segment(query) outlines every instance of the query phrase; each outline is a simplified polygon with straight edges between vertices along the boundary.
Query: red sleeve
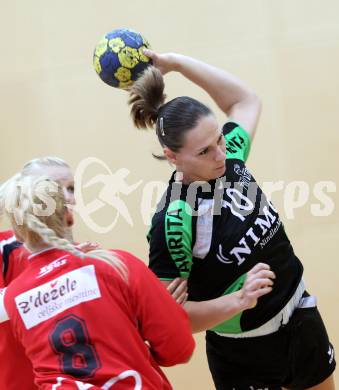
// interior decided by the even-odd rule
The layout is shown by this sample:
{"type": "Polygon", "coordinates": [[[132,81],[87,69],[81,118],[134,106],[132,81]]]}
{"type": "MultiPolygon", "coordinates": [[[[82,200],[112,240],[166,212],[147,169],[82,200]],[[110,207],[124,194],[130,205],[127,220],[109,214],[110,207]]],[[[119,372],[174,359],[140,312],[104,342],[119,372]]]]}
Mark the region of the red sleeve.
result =
{"type": "Polygon", "coordinates": [[[115,251],[119,256],[123,258],[129,270],[129,278],[128,282],[132,295],[133,304],[139,324],[141,336],[150,344],[150,348],[154,358],[159,365],[168,366],[187,362],[192,355],[195,345],[188,317],[184,309],[178,304],[174,300],[159,280],[146,266],[143,262],[127,252],[119,251],[115,251]]]}
{"type": "Polygon", "coordinates": [[[2,274],[1,281],[2,285],[6,286],[14,279],[25,269],[28,264],[27,258],[28,254],[27,250],[23,247],[22,243],[18,242],[15,237],[13,231],[5,231],[0,233],[0,251],[1,273],[2,274]]]}
{"type": "Polygon", "coordinates": [[[11,281],[15,279],[29,266],[29,262],[28,257],[29,254],[26,249],[22,246],[16,248],[10,253],[9,260],[9,264],[7,273],[5,277],[6,283],[7,286],[11,281]]]}
{"type": "Polygon", "coordinates": [[[0,231],[0,241],[6,240],[14,236],[14,232],[11,230],[7,230],[5,231],[0,231]]]}
{"type": "Polygon", "coordinates": [[[3,274],[2,269],[3,271],[3,260],[0,252],[0,288],[4,288],[6,285],[3,274]]]}
{"type": "Polygon", "coordinates": [[[14,235],[13,231],[9,230],[5,231],[1,231],[0,234],[0,287],[4,287],[8,285],[8,281],[6,277],[6,274],[8,274],[8,269],[10,269],[10,266],[8,256],[7,257],[5,253],[5,259],[4,256],[4,251],[9,241],[10,240],[14,239],[14,235]]]}

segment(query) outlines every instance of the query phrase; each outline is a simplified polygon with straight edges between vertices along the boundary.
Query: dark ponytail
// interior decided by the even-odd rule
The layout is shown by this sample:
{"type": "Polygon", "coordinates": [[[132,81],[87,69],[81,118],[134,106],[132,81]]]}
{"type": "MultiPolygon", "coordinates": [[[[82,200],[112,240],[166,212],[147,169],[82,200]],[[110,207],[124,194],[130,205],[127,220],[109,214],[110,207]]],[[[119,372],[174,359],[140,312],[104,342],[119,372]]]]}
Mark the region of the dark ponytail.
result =
{"type": "Polygon", "coordinates": [[[161,72],[153,66],[149,66],[141,76],[130,88],[130,97],[128,102],[131,107],[131,115],[134,123],[137,128],[152,128],[154,125],[160,143],[163,148],[165,146],[177,153],[184,144],[184,134],[196,126],[201,118],[213,114],[207,106],[192,98],[185,96],[178,97],[164,104],[166,96],[164,93],[164,81],[161,72]]]}
{"type": "Polygon", "coordinates": [[[130,89],[130,97],[128,103],[131,107],[131,115],[134,123],[137,128],[142,128],[153,127],[157,120],[159,107],[164,103],[166,97],[164,94],[164,86],[165,88],[163,77],[160,71],[153,66],[149,66],[144,72],[141,77],[137,79],[130,89]]]}

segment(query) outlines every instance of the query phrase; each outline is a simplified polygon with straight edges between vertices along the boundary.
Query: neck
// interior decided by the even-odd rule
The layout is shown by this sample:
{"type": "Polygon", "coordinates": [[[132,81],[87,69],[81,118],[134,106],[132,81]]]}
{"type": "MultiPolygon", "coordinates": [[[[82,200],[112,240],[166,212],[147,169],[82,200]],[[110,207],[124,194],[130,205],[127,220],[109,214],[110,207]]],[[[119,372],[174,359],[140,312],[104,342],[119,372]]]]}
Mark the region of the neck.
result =
{"type": "Polygon", "coordinates": [[[63,237],[64,238],[66,239],[72,243],[74,242],[73,233],[73,231],[72,226],[67,226],[65,229],[63,237]]]}
{"type": "Polygon", "coordinates": [[[193,179],[189,177],[180,170],[177,167],[176,171],[175,176],[174,178],[176,182],[181,182],[185,185],[188,185],[194,181],[193,179]]]}
{"type": "Polygon", "coordinates": [[[209,180],[205,180],[199,177],[190,176],[183,173],[184,172],[176,171],[175,177],[174,178],[176,182],[181,182],[185,185],[189,185],[192,183],[204,183],[208,181],[209,180]]]}

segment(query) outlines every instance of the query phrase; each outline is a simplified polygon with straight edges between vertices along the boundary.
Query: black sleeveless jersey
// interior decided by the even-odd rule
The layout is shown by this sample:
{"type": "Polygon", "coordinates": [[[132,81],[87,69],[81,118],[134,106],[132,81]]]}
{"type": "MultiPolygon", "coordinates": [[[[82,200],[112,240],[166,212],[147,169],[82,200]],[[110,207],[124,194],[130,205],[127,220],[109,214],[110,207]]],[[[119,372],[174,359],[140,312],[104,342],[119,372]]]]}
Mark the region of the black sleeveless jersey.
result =
{"type": "Polygon", "coordinates": [[[194,301],[209,300],[241,289],[248,271],[258,262],[268,263],[277,276],[272,292],[259,299],[256,307],[242,312],[212,329],[224,333],[238,333],[257,328],[275,316],[285,305],[293,295],[302,277],[303,268],[301,263],[294,253],[276,209],[263,193],[245,164],[250,148],[250,140],[248,134],[239,126],[231,121],[224,125],[223,130],[227,146],[224,176],[208,182],[196,182],[189,185],[185,185],[175,180],[175,171],[169,182],[168,188],[157,207],[148,236],[150,247],[150,261],[149,266],[161,280],[171,280],[180,276],[188,279],[188,299],[194,301]]]}

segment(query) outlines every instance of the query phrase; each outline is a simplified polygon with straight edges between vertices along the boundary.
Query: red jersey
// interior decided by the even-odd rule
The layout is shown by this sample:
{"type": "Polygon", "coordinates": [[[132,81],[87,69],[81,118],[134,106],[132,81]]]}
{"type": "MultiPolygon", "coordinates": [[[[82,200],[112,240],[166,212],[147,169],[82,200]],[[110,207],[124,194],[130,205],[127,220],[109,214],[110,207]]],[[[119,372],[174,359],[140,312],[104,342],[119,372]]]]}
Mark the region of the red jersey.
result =
{"type": "MultiPolygon", "coordinates": [[[[33,370],[32,365],[26,356],[23,347],[14,337],[8,322],[0,324],[0,359],[1,363],[0,386],[0,390],[33,390],[37,389],[33,381],[33,370]]],[[[0,278],[0,288],[4,288],[24,270],[27,265],[27,252],[23,247],[16,239],[12,231],[0,232],[0,265],[1,269],[0,278]]]]}
{"type": "Polygon", "coordinates": [[[186,312],[176,303],[164,287],[143,262],[126,252],[114,251],[128,268],[128,282],[124,281],[113,267],[102,261],[89,258],[81,259],[67,252],[56,249],[49,249],[29,257],[31,265],[6,289],[4,303],[13,329],[22,343],[33,365],[36,381],[40,388],[46,390],[72,389],[157,390],[167,390],[172,388],[158,365],[169,366],[187,361],[193,352],[194,342],[186,312]]]}

